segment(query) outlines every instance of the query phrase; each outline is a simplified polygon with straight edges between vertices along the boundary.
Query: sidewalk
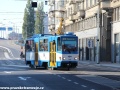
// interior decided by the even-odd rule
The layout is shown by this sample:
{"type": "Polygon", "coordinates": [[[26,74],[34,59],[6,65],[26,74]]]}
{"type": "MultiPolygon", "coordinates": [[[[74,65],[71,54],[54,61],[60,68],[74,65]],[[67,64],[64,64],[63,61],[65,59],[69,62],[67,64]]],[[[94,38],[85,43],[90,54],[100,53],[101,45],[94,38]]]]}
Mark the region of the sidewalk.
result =
{"type": "Polygon", "coordinates": [[[85,60],[87,61],[83,60],[84,61],[81,60],[77,62],[79,62],[79,64],[89,65],[102,66],[100,67],[104,66],[105,67],[118,68],[120,69],[120,63],[116,63],[106,62],[100,62],[98,65],[97,63],[92,61],[89,61],[85,60]]]}

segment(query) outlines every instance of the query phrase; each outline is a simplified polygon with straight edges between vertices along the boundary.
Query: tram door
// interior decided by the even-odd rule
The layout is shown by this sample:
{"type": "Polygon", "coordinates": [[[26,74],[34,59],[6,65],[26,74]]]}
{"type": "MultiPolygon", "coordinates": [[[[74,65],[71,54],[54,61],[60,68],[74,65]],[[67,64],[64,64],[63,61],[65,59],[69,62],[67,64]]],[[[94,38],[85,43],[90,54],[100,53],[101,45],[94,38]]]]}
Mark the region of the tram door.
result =
{"type": "Polygon", "coordinates": [[[56,46],[55,42],[50,42],[50,67],[55,67],[56,65],[56,46]]]}
{"type": "Polygon", "coordinates": [[[35,66],[38,66],[38,43],[35,43],[35,66]]]}

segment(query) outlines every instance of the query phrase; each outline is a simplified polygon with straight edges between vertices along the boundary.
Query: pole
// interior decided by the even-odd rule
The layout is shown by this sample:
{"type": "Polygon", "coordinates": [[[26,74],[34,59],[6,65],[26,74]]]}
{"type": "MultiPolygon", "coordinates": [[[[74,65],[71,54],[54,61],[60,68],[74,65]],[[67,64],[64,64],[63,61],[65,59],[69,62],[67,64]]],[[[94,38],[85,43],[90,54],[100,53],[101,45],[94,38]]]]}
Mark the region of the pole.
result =
{"type": "MultiPolygon", "coordinates": [[[[54,35],[55,33],[56,28],[55,21],[55,16],[54,17],[54,26],[55,24],[54,35]]],[[[55,4],[56,4],[54,0],[54,13],[55,15],[55,10],[56,8],[55,4]]]]}
{"type": "Polygon", "coordinates": [[[97,54],[96,52],[97,56],[97,64],[101,63],[100,62],[100,1],[98,1],[98,5],[97,18],[97,54]]]}
{"type": "Polygon", "coordinates": [[[6,26],[6,39],[8,39],[8,26],[6,26]]]}

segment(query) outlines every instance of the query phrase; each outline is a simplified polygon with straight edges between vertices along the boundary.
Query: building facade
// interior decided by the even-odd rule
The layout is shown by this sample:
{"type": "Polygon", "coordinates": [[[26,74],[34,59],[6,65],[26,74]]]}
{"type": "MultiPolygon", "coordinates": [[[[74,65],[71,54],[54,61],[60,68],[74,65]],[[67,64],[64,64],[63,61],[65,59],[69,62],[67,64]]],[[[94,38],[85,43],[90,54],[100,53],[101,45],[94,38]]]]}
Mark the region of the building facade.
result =
{"type": "Polygon", "coordinates": [[[112,43],[111,41],[112,47],[112,54],[111,52],[112,58],[112,62],[119,63],[120,63],[120,0],[111,0],[111,7],[113,7],[113,20],[111,24],[112,28],[111,35],[112,43]]]}
{"type": "MultiPolygon", "coordinates": [[[[64,19],[64,28],[65,32],[71,31],[75,33],[79,38],[79,54],[80,60],[87,60],[97,62],[97,63],[105,61],[106,62],[120,62],[120,38],[120,29],[119,31],[120,23],[119,24],[120,16],[120,0],[64,0],[64,4],[61,5],[63,5],[62,8],[64,8],[64,12],[60,12],[59,11],[59,15],[63,15],[64,19]],[[64,13],[64,16],[63,14],[64,13]],[[90,46],[92,47],[89,47],[90,46]]],[[[56,20],[55,15],[58,15],[54,12],[59,10],[57,2],[59,1],[50,0],[50,5],[52,5],[51,9],[49,11],[49,16],[52,15],[52,19],[50,16],[50,21],[48,22],[51,22],[51,20],[56,20]],[[57,8],[56,9],[53,3],[57,3],[55,4],[57,8]],[[53,7],[55,8],[52,8],[53,7]]],[[[51,24],[51,23],[49,24],[51,32],[54,32],[58,29],[56,28],[59,22],[53,21],[55,23],[51,24]]],[[[60,3],[63,0],[59,0],[60,3]]]]}

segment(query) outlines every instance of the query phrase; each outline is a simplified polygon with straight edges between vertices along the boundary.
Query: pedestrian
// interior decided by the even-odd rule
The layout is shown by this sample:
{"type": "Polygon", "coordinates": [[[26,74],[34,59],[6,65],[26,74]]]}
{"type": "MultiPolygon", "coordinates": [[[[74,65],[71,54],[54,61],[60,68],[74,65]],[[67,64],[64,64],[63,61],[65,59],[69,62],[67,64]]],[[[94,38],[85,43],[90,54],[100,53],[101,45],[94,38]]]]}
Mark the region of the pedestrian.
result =
{"type": "Polygon", "coordinates": [[[21,50],[20,57],[20,58],[24,58],[23,50],[22,52],[21,50]]]}

